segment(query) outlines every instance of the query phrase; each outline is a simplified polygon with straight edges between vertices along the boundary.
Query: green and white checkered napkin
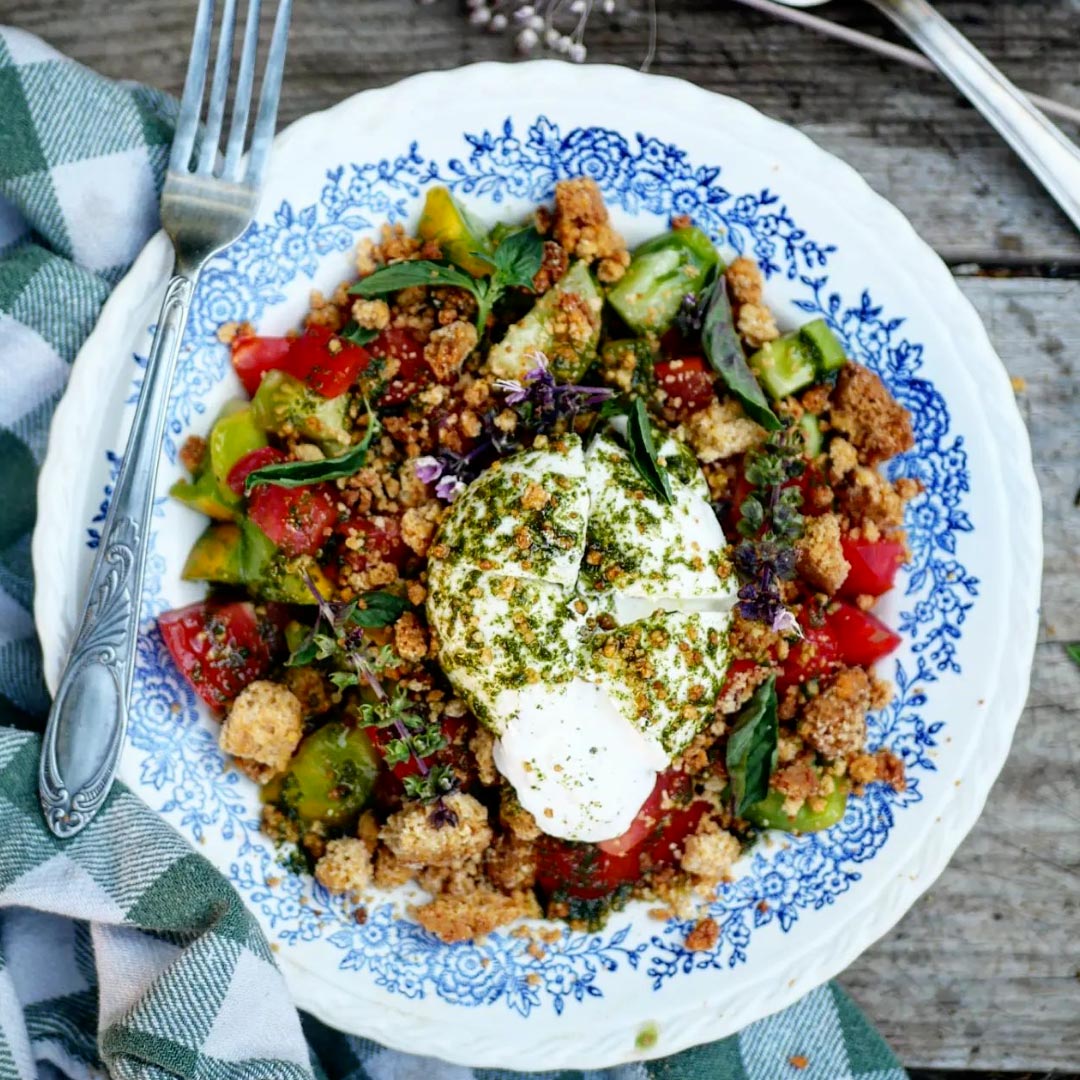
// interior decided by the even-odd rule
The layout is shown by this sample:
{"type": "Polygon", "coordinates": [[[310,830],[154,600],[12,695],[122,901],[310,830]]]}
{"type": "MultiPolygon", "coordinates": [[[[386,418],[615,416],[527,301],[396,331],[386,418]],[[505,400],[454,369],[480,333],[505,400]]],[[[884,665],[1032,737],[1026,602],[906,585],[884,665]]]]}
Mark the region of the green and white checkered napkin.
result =
{"type": "MultiPolygon", "coordinates": [[[[60,843],[45,829],[36,801],[37,728],[48,705],[30,611],[33,591],[28,543],[35,516],[35,476],[45,452],[48,424],[74,358],[112,287],[156,227],[156,195],[165,167],[175,103],[155,90],[110,82],[75,64],[23,32],[0,29],[0,508],[0,724],[0,794],[0,1080],[40,1077],[221,1078],[284,1080],[322,1076],[354,1080],[457,1080],[502,1076],[408,1056],[339,1034],[295,1013],[264,936],[227,882],[130,792],[118,787],[93,825],[71,842],[60,843]]],[[[792,1078],[902,1080],[904,1074],[879,1036],[838,988],[826,986],[778,1016],[753,1025],[736,1037],[656,1063],[626,1066],[601,1075],[616,1080],[656,1077],[727,1080],[792,1078]]]]}

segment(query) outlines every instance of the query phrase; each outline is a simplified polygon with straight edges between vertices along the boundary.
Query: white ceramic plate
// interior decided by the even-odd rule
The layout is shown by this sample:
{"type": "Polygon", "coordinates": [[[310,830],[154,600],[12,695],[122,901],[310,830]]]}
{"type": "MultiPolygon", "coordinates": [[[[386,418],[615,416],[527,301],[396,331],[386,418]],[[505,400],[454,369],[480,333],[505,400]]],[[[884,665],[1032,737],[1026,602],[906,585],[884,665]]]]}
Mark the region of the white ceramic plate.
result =
{"type": "MultiPolygon", "coordinates": [[[[312,883],[283,870],[259,829],[255,787],[222,764],[214,724],[172,666],[149,617],[201,594],[177,575],[203,520],[162,498],[154,525],[129,743],[122,762],[122,778],[230,877],[273,940],[298,1005],[345,1030],[466,1064],[539,1068],[607,1066],[721,1037],[791,1002],[840,970],[893,924],[937,876],[976,818],[1003,762],[1026,695],[1036,628],[1041,558],[1040,505],[1028,445],[1007,378],[977,317],[943,265],[899,214],[847,167],[792,130],[739,103],[679,82],[606,67],[573,67],[549,61],[426,75],[356,97],[293,125],[278,138],[256,226],[206,270],[196,295],[163,454],[160,493],[180,474],[176,451],[189,431],[204,433],[220,404],[240,390],[214,332],[225,321],[247,319],[270,334],[298,324],[311,288],[329,289],[348,274],[355,241],[385,220],[413,220],[428,184],[445,182],[482,217],[513,216],[550,197],[556,179],[582,174],[595,177],[632,243],[662,229],[673,213],[688,213],[729,251],[751,252],[767,271],[768,299],[788,326],[823,314],[846,341],[850,354],[878,371],[916,418],[917,450],[892,467],[926,485],[908,512],[914,561],[882,608],[906,640],[886,672],[898,684],[895,702],[871,723],[872,740],[903,755],[910,781],[904,795],[875,784],[829,833],[760,847],[711,907],[722,933],[712,952],[685,952],[686,924],[653,922],[640,907],[615,916],[601,933],[566,933],[538,960],[519,939],[498,932],[482,944],[442,945],[404,917],[389,899],[373,906],[363,927],[312,883]]],[[[79,358],[55,420],[41,481],[35,542],[36,612],[50,682],[55,684],[127,426],[169,260],[167,242],[158,235],[114,294],[79,358]]]]}

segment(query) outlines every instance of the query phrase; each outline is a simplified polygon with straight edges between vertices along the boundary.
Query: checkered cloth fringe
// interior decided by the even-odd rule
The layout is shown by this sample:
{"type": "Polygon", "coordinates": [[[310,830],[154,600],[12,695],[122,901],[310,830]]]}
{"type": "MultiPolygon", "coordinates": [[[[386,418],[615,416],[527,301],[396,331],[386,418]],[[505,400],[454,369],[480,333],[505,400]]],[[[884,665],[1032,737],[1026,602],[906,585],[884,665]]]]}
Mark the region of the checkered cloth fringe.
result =
{"type": "MultiPolygon", "coordinates": [[[[36,799],[37,730],[48,704],[30,611],[33,587],[28,544],[35,517],[35,477],[45,451],[49,420],[66,382],[69,368],[112,288],[156,226],[156,196],[164,171],[175,104],[156,90],[104,80],[20,31],[0,29],[0,520],[0,724],[0,817],[0,1080],[99,1077],[300,1080],[317,1076],[345,1080],[496,1080],[507,1073],[459,1068],[403,1054],[336,1033],[295,1012],[263,934],[227,882],[130,792],[118,787],[93,825],[69,843],[57,842],[43,825],[36,799]]],[[[817,1080],[901,1080],[905,1075],[873,1028],[839,989],[831,985],[732,1038],[655,1063],[625,1066],[594,1076],[620,1080],[777,1080],[786,1076],[817,1080]]],[[[563,1071],[558,1080],[574,1080],[583,1074],[563,1071]]]]}

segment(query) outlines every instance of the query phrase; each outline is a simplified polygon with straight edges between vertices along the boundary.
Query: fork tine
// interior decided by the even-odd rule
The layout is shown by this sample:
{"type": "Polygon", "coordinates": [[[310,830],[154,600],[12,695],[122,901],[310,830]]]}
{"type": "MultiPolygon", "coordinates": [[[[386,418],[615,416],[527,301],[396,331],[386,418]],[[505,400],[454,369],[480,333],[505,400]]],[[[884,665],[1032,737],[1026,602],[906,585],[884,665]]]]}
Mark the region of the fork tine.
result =
{"type": "Polygon", "coordinates": [[[222,124],[229,85],[236,9],[236,0],[225,0],[207,112],[197,168],[199,174],[210,175],[216,162],[222,124]]]}
{"type": "Polygon", "coordinates": [[[214,0],[200,0],[181,104],[170,156],[169,169],[175,172],[185,172],[189,171],[201,107],[209,54],[214,5],[214,0]]]}
{"type": "Polygon", "coordinates": [[[260,100],[253,135],[246,182],[257,188],[261,186],[262,178],[274,135],[281,82],[283,73],[291,12],[291,0],[280,0],[261,88],[260,100]]]}
{"type": "Polygon", "coordinates": [[[233,112],[222,174],[225,179],[236,182],[241,178],[240,165],[248,126],[258,44],[260,0],[249,0],[247,19],[240,63],[233,103],[233,112]]]}

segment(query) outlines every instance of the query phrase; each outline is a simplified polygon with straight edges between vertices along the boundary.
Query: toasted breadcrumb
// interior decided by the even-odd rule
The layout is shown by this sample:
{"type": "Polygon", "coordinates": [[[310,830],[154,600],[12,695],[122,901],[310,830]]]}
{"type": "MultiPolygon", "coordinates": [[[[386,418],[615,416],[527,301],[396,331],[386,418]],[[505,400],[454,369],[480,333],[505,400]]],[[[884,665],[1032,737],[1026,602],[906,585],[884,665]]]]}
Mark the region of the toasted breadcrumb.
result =
{"type": "Polygon", "coordinates": [[[478,726],[471,737],[469,745],[477,767],[477,773],[480,783],[486,786],[492,786],[498,783],[501,777],[495,765],[493,754],[494,736],[486,727],[478,726]]]}
{"type": "Polygon", "coordinates": [[[725,276],[733,301],[738,304],[760,304],[763,298],[764,279],[760,269],[755,261],[745,256],[739,256],[725,269],[725,276]]]}
{"type": "Polygon", "coordinates": [[[732,400],[725,401],[713,400],[706,408],[696,411],[676,430],[675,435],[689,444],[702,464],[708,464],[733,457],[759,445],[766,439],[766,432],[758,424],[746,417],[738,403],[732,400]]]}
{"type": "Polygon", "coordinates": [[[257,680],[244,688],[233,703],[220,732],[219,743],[223,750],[237,758],[244,759],[256,766],[256,776],[262,783],[286,769],[303,733],[303,708],[297,697],[287,687],[265,680],[257,680]]]}
{"type": "Polygon", "coordinates": [[[424,351],[424,358],[438,379],[445,380],[458,371],[468,354],[476,347],[478,340],[477,328],[472,323],[457,321],[433,330],[424,351]]]}
{"type": "Polygon", "coordinates": [[[705,951],[712,951],[719,939],[719,926],[714,919],[706,916],[697,921],[684,942],[684,947],[688,952],[705,951]]]}
{"type": "Polygon", "coordinates": [[[441,894],[424,906],[415,909],[415,916],[419,924],[446,943],[451,943],[482,938],[497,928],[513,922],[520,918],[540,918],[541,912],[533,891],[524,890],[508,895],[493,890],[479,889],[468,895],[441,894]]]}
{"type": "Polygon", "coordinates": [[[806,519],[803,538],[797,544],[797,570],[809,583],[831,595],[835,593],[843,583],[851,568],[843,553],[841,542],[840,518],[834,513],[827,513],[806,519]]]}
{"type": "Polygon", "coordinates": [[[846,435],[859,452],[862,462],[873,465],[910,449],[914,444],[910,413],[890,395],[878,376],[863,366],[850,362],[841,369],[831,403],[830,422],[835,429],[846,435]]]}
{"type": "Polygon", "coordinates": [[[829,465],[829,476],[833,483],[837,483],[854,471],[859,466],[858,454],[854,446],[845,439],[838,436],[832,439],[828,447],[829,465]]]}
{"type": "Polygon", "coordinates": [[[856,467],[848,484],[839,490],[840,503],[855,525],[869,523],[888,528],[900,527],[903,523],[904,501],[896,487],[873,469],[862,465],[856,467]]]}
{"type": "Polygon", "coordinates": [[[862,668],[844,668],[837,673],[825,688],[806,705],[798,724],[798,734],[828,761],[859,753],[864,745],[866,736],[866,715],[870,708],[871,688],[868,674],[862,668]]]}
{"type": "Polygon", "coordinates": [[[596,182],[588,177],[561,181],[556,185],[553,230],[554,239],[569,255],[579,257],[589,264],[600,259],[604,273],[602,280],[610,283],[618,278],[629,263],[629,258],[623,237],[610,226],[608,211],[596,182]]]}
{"type": "Polygon", "coordinates": [[[452,866],[428,866],[417,871],[416,879],[421,888],[433,896],[443,893],[458,895],[464,895],[472,893],[481,886],[483,877],[480,858],[476,857],[467,859],[452,866]]]}
{"type": "Polygon", "coordinates": [[[379,889],[388,890],[401,886],[413,879],[415,872],[413,868],[406,865],[397,858],[392,851],[383,844],[379,844],[374,861],[374,883],[379,889]]]}
{"type": "Polygon", "coordinates": [[[481,855],[493,838],[485,808],[474,797],[460,793],[446,795],[443,801],[456,819],[456,824],[446,823],[436,826],[431,820],[431,808],[417,803],[409,804],[390,816],[380,832],[380,840],[403,862],[414,867],[435,866],[450,866],[481,855]]]}
{"type": "Polygon", "coordinates": [[[533,279],[533,290],[537,295],[541,295],[547,291],[562,278],[569,266],[569,259],[567,253],[560,244],[552,241],[544,241],[541,267],[533,279]]]}
{"type": "Polygon", "coordinates": [[[773,314],[767,307],[759,303],[743,303],[739,309],[737,319],[737,331],[750,348],[756,349],[780,336],[773,314]]]}
{"type": "Polygon", "coordinates": [[[394,624],[394,646],[397,653],[402,659],[408,662],[417,662],[425,658],[428,651],[428,644],[427,633],[414,612],[404,612],[394,624]]]}
{"type": "Polygon", "coordinates": [[[324,677],[317,669],[310,667],[288,667],[285,671],[285,684],[300,702],[305,718],[325,714],[333,705],[332,695],[324,677]]]}
{"type": "Polygon", "coordinates": [[[324,853],[317,861],[314,872],[315,879],[332,893],[346,893],[359,894],[371,884],[373,873],[371,854],[363,840],[351,837],[328,840],[324,853]]]}
{"type": "Polygon", "coordinates": [[[443,506],[435,501],[431,501],[422,506],[409,508],[402,517],[401,526],[402,541],[419,556],[427,555],[433,537],[444,512],[443,506]]]}
{"type": "Polygon", "coordinates": [[[319,290],[313,290],[310,295],[309,311],[305,319],[305,325],[309,327],[321,327],[333,331],[339,330],[343,324],[342,314],[332,298],[328,299],[319,290]]]}
{"type": "Polygon", "coordinates": [[[386,328],[390,322],[390,309],[388,303],[381,299],[368,299],[360,298],[353,301],[351,312],[352,318],[360,328],[380,331],[386,328]]]}
{"type": "Polygon", "coordinates": [[[534,845],[511,834],[506,834],[497,838],[496,842],[485,854],[485,869],[488,879],[502,891],[509,892],[533,887],[536,881],[537,855],[534,845]]]}
{"type": "Polygon", "coordinates": [[[536,840],[541,836],[542,832],[532,814],[521,806],[513,789],[510,785],[504,783],[500,793],[501,797],[499,812],[499,817],[501,825],[522,840],[536,840]]]}
{"type": "Polygon", "coordinates": [[[694,833],[685,840],[680,865],[685,872],[693,876],[700,891],[710,891],[728,876],[732,866],[740,855],[741,846],[737,838],[722,828],[712,818],[704,818],[694,833]]]}

